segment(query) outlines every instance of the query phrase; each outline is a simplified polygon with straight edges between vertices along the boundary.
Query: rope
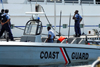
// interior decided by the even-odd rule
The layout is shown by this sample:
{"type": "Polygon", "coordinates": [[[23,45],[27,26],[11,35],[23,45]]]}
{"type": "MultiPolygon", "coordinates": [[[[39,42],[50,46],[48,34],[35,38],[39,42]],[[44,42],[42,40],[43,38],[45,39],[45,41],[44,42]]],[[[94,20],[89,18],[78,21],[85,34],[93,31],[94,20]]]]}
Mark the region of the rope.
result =
{"type": "MultiPolygon", "coordinates": [[[[49,20],[48,19],[48,18],[43,7],[41,6],[45,16],[49,24],[51,24],[49,20]]],[[[52,26],[50,27],[54,30],[55,30],[52,26]]],[[[55,32],[59,34],[59,32],[58,33],[57,31],[55,32]]],[[[66,36],[62,34],[61,34],[61,35],[66,36]]]]}
{"type": "Polygon", "coordinates": [[[24,29],[14,26],[16,28],[21,30],[25,30],[24,29]]]}

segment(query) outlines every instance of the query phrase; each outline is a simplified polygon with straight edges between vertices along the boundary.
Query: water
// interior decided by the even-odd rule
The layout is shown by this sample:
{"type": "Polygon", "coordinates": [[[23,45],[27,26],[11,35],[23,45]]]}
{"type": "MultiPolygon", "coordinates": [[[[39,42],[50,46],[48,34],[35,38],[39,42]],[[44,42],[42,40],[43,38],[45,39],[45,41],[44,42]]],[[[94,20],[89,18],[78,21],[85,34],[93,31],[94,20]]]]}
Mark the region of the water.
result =
{"type": "Polygon", "coordinates": [[[76,63],[66,64],[68,65],[64,64],[55,64],[47,65],[35,66],[10,66],[4,65],[0,65],[0,67],[66,67],[77,66],[90,65],[95,61],[90,61],[88,62],[84,62],[76,63]]]}

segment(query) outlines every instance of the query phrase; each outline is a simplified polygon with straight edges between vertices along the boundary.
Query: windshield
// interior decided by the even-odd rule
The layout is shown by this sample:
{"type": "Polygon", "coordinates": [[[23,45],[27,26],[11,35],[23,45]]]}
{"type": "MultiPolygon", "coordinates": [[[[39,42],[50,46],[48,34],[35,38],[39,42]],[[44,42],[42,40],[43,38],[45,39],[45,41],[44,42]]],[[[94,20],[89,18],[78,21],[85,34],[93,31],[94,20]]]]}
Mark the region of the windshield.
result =
{"type": "Polygon", "coordinates": [[[27,24],[25,31],[24,35],[25,34],[35,34],[36,33],[37,25],[38,24],[27,24]]]}

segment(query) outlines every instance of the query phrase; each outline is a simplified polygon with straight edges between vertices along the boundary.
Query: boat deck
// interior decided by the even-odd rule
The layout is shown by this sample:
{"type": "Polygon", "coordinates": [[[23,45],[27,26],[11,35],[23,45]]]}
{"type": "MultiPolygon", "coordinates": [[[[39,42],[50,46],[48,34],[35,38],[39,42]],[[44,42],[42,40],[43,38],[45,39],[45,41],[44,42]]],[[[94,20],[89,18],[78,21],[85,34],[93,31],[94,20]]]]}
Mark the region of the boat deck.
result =
{"type": "MultiPolygon", "coordinates": [[[[20,36],[19,38],[14,38],[15,42],[20,42],[20,38],[21,40],[20,36]]],[[[5,38],[1,38],[0,41],[0,42],[7,41],[5,38]]],[[[10,41],[10,40],[9,39],[9,41],[10,41]]]]}
{"type": "MultiPolygon", "coordinates": [[[[100,36],[94,35],[96,36],[88,36],[87,35],[87,39],[92,40],[100,40],[100,36]]],[[[79,37],[69,36],[69,38],[74,39],[75,38],[86,39],[86,36],[84,35],[83,35],[79,37]]],[[[20,42],[21,37],[14,37],[15,42],[20,42]]],[[[42,40],[43,43],[47,37],[48,36],[44,36],[41,38],[42,40]]],[[[2,41],[6,41],[6,39],[4,38],[0,38],[1,43],[2,41]]],[[[55,40],[56,40],[60,37],[58,35],[55,40]]],[[[65,37],[67,40],[68,38],[68,36],[62,36],[65,37]]],[[[9,39],[9,41],[10,41],[10,40],[9,39]]]]}

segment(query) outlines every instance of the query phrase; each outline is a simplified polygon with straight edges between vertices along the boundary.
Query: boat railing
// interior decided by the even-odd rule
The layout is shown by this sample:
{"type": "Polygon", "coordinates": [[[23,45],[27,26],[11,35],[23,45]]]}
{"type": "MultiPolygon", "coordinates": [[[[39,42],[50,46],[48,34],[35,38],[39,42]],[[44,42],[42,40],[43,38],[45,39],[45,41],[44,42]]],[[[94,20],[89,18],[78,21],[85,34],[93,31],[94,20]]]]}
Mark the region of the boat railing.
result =
{"type": "MultiPolygon", "coordinates": [[[[68,0],[70,1],[62,0],[56,0],[56,3],[59,4],[65,4],[63,5],[68,4],[74,4],[72,5],[76,4],[80,4],[78,5],[83,4],[90,4],[88,5],[92,4],[96,4],[99,5],[100,3],[100,1],[83,1],[79,0],[75,1],[72,1],[68,0]]],[[[28,0],[24,0],[20,2],[17,2],[18,3],[24,4],[27,3],[25,4],[30,4],[30,2],[33,3],[38,3],[45,4],[49,4],[50,2],[50,4],[54,3],[54,0],[30,0],[32,1],[28,0]]],[[[14,2],[15,1],[7,0],[2,0],[4,4],[17,3],[16,2],[14,2]]],[[[1,0],[0,3],[1,5],[1,0]]]]}
{"type": "MultiPolygon", "coordinates": [[[[60,0],[56,0],[56,3],[59,4],[65,4],[63,5],[68,4],[74,4],[72,5],[76,4],[80,4],[78,5],[83,4],[90,4],[88,5],[93,4],[100,4],[100,2],[96,1],[98,2],[90,1],[70,1],[60,0]]],[[[33,0],[30,2],[38,2],[38,3],[42,2],[46,4],[48,4],[51,3],[49,4],[54,3],[54,0],[33,0]]],[[[27,0],[27,4],[29,1],[27,0]]]]}
{"type": "Polygon", "coordinates": [[[96,3],[96,4],[100,4],[100,1],[99,1],[97,2],[96,3]]]}

